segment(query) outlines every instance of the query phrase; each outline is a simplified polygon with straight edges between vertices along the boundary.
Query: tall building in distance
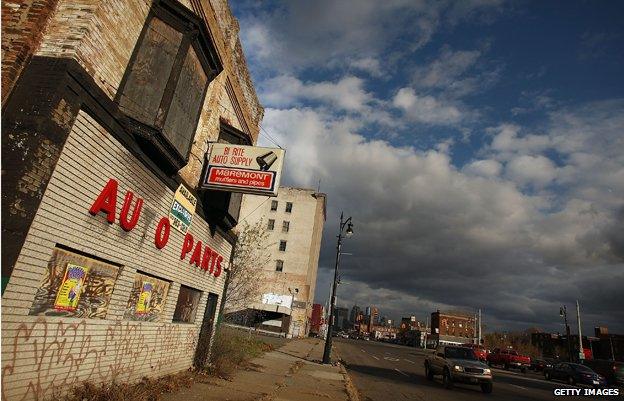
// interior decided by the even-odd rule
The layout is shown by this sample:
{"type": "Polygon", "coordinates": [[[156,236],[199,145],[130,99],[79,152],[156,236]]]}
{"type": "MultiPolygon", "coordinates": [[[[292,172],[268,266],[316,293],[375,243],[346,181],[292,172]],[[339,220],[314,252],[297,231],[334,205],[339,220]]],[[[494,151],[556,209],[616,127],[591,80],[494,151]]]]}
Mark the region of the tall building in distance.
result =
{"type": "Polygon", "coordinates": [[[354,305],[350,311],[349,320],[352,324],[355,324],[357,322],[357,318],[361,311],[360,307],[356,305],[354,305]]]}
{"type": "Polygon", "coordinates": [[[322,235],[326,215],[326,195],[310,189],[287,187],[280,187],[277,197],[268,199],[261,196],[244,196],[240,213],[241,221],[250,225],[262,221],[269,233],[270,253],[270,262],[261,268],[265,271],[260,286],[260,296],[247,307],[256,312],[253,319],[246,319],[246,324],[282,333],[289,337],[303,337],[308,335],[311,325],[312,308],[315,288],[322,235]]]}

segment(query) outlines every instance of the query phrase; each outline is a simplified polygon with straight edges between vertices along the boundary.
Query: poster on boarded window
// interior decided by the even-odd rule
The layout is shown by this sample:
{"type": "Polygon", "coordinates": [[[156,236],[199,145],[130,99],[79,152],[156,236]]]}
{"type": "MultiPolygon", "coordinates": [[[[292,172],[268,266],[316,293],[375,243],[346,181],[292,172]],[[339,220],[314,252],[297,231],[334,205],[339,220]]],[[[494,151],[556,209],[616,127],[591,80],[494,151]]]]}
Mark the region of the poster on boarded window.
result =
{"type": "MultiPolygon", "coordinates": [[[[65,249],[55,248],[53,251],[47,267],[44,271],[40,285],[35,295],[29,314],[36,315],[56,316],[105,319],[108,307],[115,283],[120,271],[120,267],[85,255],[75,253],[65,249]],[[87,269],[83,278],[81,291],[77,293],[75,288],[72,296],[74,309],[57,308],[57,301],[60,301],[59,306],[69,306],[70,290],[67,275],[68,265],[72,265],[87,269]],[[58,297],[61,292],[66,295],[58,297]]],[[[83,275],[78,270],[76,274],[83,275]]]]}
{"type": "Polygon", "coordinates": [[[181,183],[174,195],[174,197],[169,215],[170,222],[172,227],[184,234],[186,234],[191,224],[193,216],[194,215],[197,202],[197,198],[181,183]]]}
{"type": "Polygon", "coordinates": [[[72,311],[76,310],[80,296],[84,288],[84,284],[88,270],[88,268],[70,263],[68,263],[65,272],[64,276],[58,291],[56,299],[53,307],[58,310],[63,310],[72,311]]]}
{"type": "Polygon", "coordinates": [[[124,315],[124,319],[144,321],[157,321],[164,308],[165,303],[170,283],[167,281],[136,272],[133,287],[130,294],[124,315]]]}
{"type": "Polygon", "coordinates": [[[144,315],[148,313],[152,293],[154,285],[151,281],[145,281],[142,286],[138,301],[137,301],[135,313],[139,316],[144,315]]]}

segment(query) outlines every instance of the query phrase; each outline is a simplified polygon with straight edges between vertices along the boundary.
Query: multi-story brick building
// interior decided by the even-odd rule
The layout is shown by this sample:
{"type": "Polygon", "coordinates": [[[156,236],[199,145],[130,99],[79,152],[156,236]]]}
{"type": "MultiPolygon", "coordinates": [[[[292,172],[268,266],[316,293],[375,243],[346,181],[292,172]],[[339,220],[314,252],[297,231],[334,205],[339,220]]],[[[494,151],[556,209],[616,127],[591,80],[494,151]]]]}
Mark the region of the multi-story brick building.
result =
{"type": "Polygon", "coordinates": [[[260,284],[260,294],[256,300],[232,310],[232,316],[242,317],[235,320],[242,324],[257,326],[282,333],[288,336],[303,337],[309,334],[322,236],[326,212],[326,195],[314,190],[281,186],[277,197],[269,200],[259,197],[246,197],[241,208],[241,220],[251,226],[260,221],[267,226],[270,260],[267,265],[262,266],[263,272],[260,284]]]}
{"type": "Polygon", "coordinates": [[[237,224],[241,194],[201,190],[198,185],[209,143],[216,141],[250,145],[256,142],[263,111],[255,95],[238,38],[238,25],[224,0],[25,0],[2,3],[2,237],[2,399],[41,399],[64,392],[83,381],[134,381],[184,370],[206,361],[215,314],[221,301],[227,266],[236,238],[231,229],[237,224]],[[174,199],[185,204],[190,226],[176,226],[168,218],[175,210],[174,199]]]}
{"type": "Polygon", "coordinates": [[[475,317],[468,314],[452,313],[442,313],[439,310],[431,314],[431,340],[439,344],[451,344],[472,343],[475,338],[475,317]]]}

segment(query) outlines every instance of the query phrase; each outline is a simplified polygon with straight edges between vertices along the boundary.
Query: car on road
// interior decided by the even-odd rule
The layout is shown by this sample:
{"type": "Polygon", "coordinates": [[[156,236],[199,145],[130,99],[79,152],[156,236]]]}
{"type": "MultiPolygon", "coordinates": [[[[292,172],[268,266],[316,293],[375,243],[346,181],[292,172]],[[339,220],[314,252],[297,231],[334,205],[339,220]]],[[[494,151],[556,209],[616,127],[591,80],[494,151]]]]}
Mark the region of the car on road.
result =
{"type": "Polygon", "coordinates": [[[502,365],[507,371],[511,368],[518,368],[523,373],[525,373],[531,362],[530,356],[520,355],[517,351],[513,350],[502,349],[496,348],[487,356],[487,362],[489,366],[496,365],[502,365]]]}
{"type": "Polygon", "coordinates": [[[487,359],[487,353],[486,348],[482,345],[478,344],[466,343],[467,344],[462,344],[463,347],[471,348],[475,354],[476,357],[481,361],[485,362],[487,359]]]}
{"type": "Polygon", "coordinates": [[[597,373],[605,377],[609,385],[624,385],[624,362],[619,362],[610,360],[594,359],[589,360],[584,360],[582,364],[589,367],[597,373]]]}
{"type": "Polygon", "coordinates": [[[531,358],[531,362],[529,368],[530,370],[534,370],[536,372],[540,372],[544,370],[544,369],[548,367],[552,367],[554,364],[558,363],[558,360],[550,358],[531,358]]]}
{"type": "Polygon", "coordinates": [[[563,362],[554,365],[553,367],[544,369],[544,375],[547,380],[561,380],[566,382],[571,385],[578,384],[587,384],[596,387],[603,387],[607,385],[606,379],[588,367],[580,364],[567,362],[563,362]]]}
{"type": "Polygon", "coordinates": [[[493,379],[491,371],[486,364],[478,360],[472,349],[460,346],[438,346],[433,354],[427,356],[425,360],[425,374],[428,380],[433,380],[435,375],[442,375],[443,382],[445,387],[451,389],[454,383],[461,383],[479,385],[484,393],[491,393],[493,388],[493,379]]]}

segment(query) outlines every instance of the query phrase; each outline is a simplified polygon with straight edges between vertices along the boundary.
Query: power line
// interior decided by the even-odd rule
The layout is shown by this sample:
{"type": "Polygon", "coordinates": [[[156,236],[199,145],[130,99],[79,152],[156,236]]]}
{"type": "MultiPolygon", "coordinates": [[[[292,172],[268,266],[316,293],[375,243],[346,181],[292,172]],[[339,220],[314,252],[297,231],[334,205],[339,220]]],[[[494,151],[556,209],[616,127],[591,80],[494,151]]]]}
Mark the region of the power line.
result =
{"type": "Polygon", "coordinates": [[[246,219],[250,216],[263,205],[272,197],[267,196],[265,200],[259,204],[256,208],[243,218],[241,219],[238,220],[240,221],[246,221],[246,219]]]}

